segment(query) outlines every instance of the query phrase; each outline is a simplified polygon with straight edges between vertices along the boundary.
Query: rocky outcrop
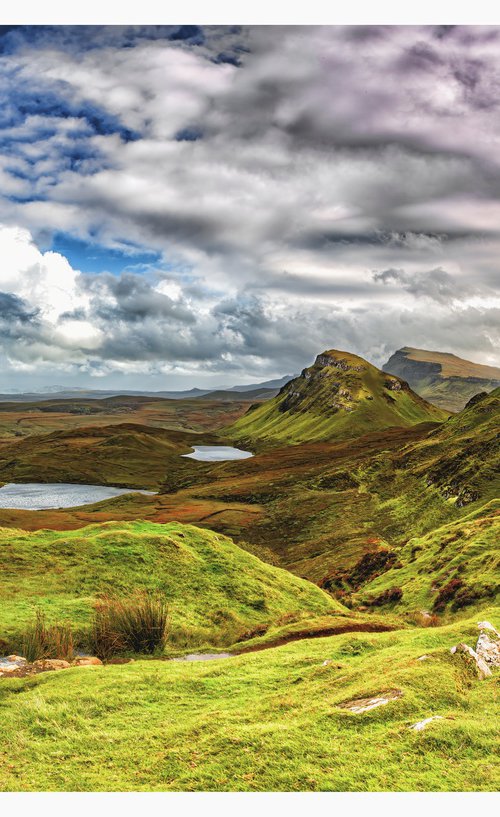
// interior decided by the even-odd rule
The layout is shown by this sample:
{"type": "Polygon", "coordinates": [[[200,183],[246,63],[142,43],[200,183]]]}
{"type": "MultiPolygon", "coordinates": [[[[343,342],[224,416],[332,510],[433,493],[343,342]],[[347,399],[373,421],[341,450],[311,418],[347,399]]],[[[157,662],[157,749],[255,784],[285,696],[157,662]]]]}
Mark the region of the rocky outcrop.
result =
{"type": "Polygon", "coordinates": [[[474,667],[480,680],[483,680],[487,677],[491,676],[491,670],[483,658],[476,653],[471,647],[464,643],[459,643],[459,644],[451,648],[450,653],[453,655],[457,655],[465,659],[466,663],[474,667]]]}
{"type": "Polygon", "coordinates": [[[98,657],[92,656],[80,656],[71,662],[63,659],[40,659],[30,663],[23,657],[14,655],[4,659],[0,659],[0,677],[24,677],[50,671],[58,671],[76,667],[101,666],[102,662],[98,657]]]}
{"type": "Polygon", "coordinates": [[[487,621],[482,621],[477,625],[480,631],[475,650],[476,654],[485,662],[488,667],[496,667],[500,666],[500,633],[487,621]]]}

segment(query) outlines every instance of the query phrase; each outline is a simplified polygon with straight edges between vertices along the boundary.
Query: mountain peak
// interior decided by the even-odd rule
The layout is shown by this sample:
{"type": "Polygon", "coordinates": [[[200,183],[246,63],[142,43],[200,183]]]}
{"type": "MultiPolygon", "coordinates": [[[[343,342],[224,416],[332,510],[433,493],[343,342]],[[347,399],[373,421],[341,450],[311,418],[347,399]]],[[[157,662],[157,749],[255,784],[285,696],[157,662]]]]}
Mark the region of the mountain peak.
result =
{"type": "Polygon", "coordinates": [[[254,408],[236,422],[229,432],[235,438],[248,439],[261,437],[294,442],[313,440],[356,437],[374,430],[398,426],[403,427],[426,421],[439,421],[445,419],[446,414],[427,403],[410,389],[407,383],[396,376],[384,373],[358,355],[333,349],[320,353],[311,366],[304,369],[299,376],[283,386],[277,396],[265,404],[254,408]]]}

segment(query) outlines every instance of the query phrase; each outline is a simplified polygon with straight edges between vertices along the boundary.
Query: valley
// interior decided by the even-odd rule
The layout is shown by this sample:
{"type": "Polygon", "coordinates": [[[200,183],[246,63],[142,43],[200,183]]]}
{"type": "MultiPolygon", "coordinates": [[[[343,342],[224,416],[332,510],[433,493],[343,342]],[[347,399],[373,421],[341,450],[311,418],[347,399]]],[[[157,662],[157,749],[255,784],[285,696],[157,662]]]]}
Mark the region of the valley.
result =
{"type": "Polygon", "coordinates": [[[493,711],[492,678],[478,682],[475,669],[449,655],[452,644],[477,636],[477,621],[499,622],[498,594],[500,511],[500,388],[476,395],[456,414],[428,403],[396,375],[388,375],[352,353],[329,350],[266,402],[158,399],[131,397],[0,405],[0,482],[114,486],[133,491],[89,505],[33,510],[0,507],[0,642],[3,653],[21,653],[37,610],[49,627],[69,630],[76,650],[95,651],[95,612],[101,605],[160,597],[168,601],[168,633],[163,647],[148,655],[123,647],[116,652],[123,666],[104,665],[9,678],[0,668],[0,704],[14,763],[3,774],[2,785],[89,788],[220,790],[364,790],[484,789],[492,783],[493,766],[478,780],[480,758],[493,739],[490,727],[477,722],[486,708],[493,711]],[[363,716],[342,710],[343,702],[397,689],[399,698],[363,716]],[[276,728],[288,748],[285,764],[261,766],[255,753],[274,752],[276,728]],[[106,735],[127,746],[98,781],[97,770],[105,751],[106,735]],[[191,652],[228,652],[228,660],[171,663],[167,660],[191,652]],[[148,736],[144,717],[164,718],[171,713],[159,733],[171,748],[162,755],[156,737],[148,736]],[[195,459],[189,452],[235,450],[247,453],[236,460],[195,459]],[[326,758],[341,743],[353,763],[348,776],[326,758]],[[409,729],[411,723],[435,714],[443,719],[417,740],[409,729]],[[146,770],[133,745],[138,739],[160,758],[146,770]],[[373,732],[387,747],[383,769],[368,748],[373,732]],[[63,718],[80,723],[81,736],[58,738],[63,718]],[[99,734],[100,747],[91,759],[85,734],[99,734]],[[62,752],[63,766],[43,762],[45,753],[62,752]],[[38,694],[44,702],[38,720],[28,717],[38,694]],[[299,735],[306,729],[312,742],[304,759],[299,735]],[[461,758],[456,769],[446,764],[451,745],[461,758]],[[423,745],[427,768],[414,770],[423,745]],[[191,760],[186,761],[183,735],[188,734],[191,760]],[[39,760],[28,759],[27,741],[32,744],[39,760]],[[218,725],[210,724],[213,707],[220,713],[218,725]],[[363,772],[356,764],[357,752],[364,753],[363,772]],[[247,697],[260,703],[247,713],[247,697]],[[126,719],[135,725],[131,743],[126,719]],[[85,703],[78,715],[74,696],[85,703]],[[25,764],[35,769],[28,783],[25,764]],[[464,729],[473,738],[463,746],[464,729]]]}

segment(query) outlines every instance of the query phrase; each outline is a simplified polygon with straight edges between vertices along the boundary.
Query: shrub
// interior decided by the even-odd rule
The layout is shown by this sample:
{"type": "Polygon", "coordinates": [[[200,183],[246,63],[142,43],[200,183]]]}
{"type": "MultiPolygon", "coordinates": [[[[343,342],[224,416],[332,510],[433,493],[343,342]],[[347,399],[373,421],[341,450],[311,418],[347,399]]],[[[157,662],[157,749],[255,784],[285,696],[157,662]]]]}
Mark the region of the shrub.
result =
{"type": "Polygon", "coordinates": [[[491,597],[495,595],[495,588],[488,585],[476,585],[468,586],[463,584],[456,594],[451,605],[451,610],[456,611],[464,607],[471,605],[480,600],[486,598],[491,597]]]}
{"type": "Polygon", "coordinates": [[[418,626],[421,627],[430,627],[439,626],[440,620],[438,616],[434,614],[430,614],[425,611],[418,611],[411,616],[410,620],[418,626]]]}
{"type": "Polygon", "coordinates": [[[117,653],[125,651],[151,654],[164,649],[169,629],[169,607],[164,597],[148,592],[141,592],[129,599],[121,599],[110,596],[104,596],[96,602],[91,634],[92,649],[98,657],[104,660],[117,653]]]}
{"type": "Polygon", "coordinates": [[[433,604],[433,610],[437,612],[443,611],[447,603],[452,599],[453,599],[457,592],[463,585],[463,583],[461,579],[454,578],[441,588],[433,604]]]}
{"type": "Polygon", "coordinates": [[[46,658],[52,658],[72,660],[74,656],[74,649],[72,629],[70,623],[64,623],[47,626],[45,616],[41,609],[36,609],[35,619],[22,636],[21,643],[22,655],[30,662],[46,658]]]}
{"type": "Polygon", "coordinates": [[[390,603],[395,603],[400,601],[403,595],[403,592],[401,588],[395,586],[387,589],[377,596],[368,600],[365,602],[371,606],[381,606],[390,603]]]}

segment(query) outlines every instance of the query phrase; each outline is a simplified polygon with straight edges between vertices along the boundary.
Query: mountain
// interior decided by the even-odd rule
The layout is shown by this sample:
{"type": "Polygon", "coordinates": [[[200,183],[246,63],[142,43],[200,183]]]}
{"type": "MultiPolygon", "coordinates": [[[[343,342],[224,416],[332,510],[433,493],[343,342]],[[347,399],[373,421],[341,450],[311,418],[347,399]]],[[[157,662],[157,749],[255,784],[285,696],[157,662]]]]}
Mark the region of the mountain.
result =
{"type": "Polygon", "coordinates": [[[382,368],[386,372],[405,379],[418,394],[430,402],[448,411],[460,411],[471,398],[479,392],[492,390],[500,385],[500,368],[475,363],[460,358],[453,354],[419,349],[408,347],[403,347],[392,355],[382,368]]]}
{"type": "Polygon", "coordinates": [[[286,375],[282,377],[254,384],[240,385],[231,387],[226,391],[236,391],[241,392],[252,391],[258,389],[279,389],[285,385],[291,380],[297,377],[297,375],[286,375]]]}
{"type": "Polygon", "coordinates": [[[446,419],[447,413],[428,403],[412,391],[406,383],[397,377],[387,375],[362,358],[347,352],[331,350],[318,355],[313,365],[303,370],[300,376],[283,386],[275,398],[251,409],[224,432],[234,439],[263,439],[296,443],[306,441],[349,438],[380,429],[392,427],[407,427],[424,422],[438,422],[446,419]]]}
{"type": "Polygon", "coordinates": [[[0,448],[0,482],[59,482],[99,484],[137,488],[157,488],[161,483],[171,460],[177,461],[181,454],[190,450],[191,440],[197,440],[197,435],[135,423],[121,423],[112,425],[84,426],[6,441],[0,448]]]}

